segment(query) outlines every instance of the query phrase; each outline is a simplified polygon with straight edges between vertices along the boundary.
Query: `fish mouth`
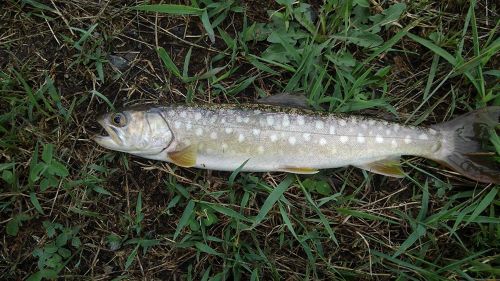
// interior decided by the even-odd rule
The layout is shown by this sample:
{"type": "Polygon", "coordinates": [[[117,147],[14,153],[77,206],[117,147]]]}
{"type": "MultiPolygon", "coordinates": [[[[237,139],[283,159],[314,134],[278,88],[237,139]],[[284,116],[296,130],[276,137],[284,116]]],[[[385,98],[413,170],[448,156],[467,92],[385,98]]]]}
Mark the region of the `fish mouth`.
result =
{"type": "Polygon", "coordinates": [[[104,120],[101,119],[97,121],[101,126],[104,130],[103,134],[96,134],[91,138],[95,141],[100,145],[108,148],[112,146],[122,145],[123,143],[118,135],[115,128],[112,127],[107,125],[104,121],[104,120]]]}

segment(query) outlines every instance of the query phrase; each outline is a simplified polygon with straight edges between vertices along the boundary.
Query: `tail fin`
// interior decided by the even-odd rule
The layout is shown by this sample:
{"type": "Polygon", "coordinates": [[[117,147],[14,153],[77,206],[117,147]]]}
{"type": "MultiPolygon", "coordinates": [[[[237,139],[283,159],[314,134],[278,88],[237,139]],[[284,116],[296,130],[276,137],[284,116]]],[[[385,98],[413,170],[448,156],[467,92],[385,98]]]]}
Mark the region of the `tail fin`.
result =
{"type": "Polygon", "coordinates": [[[471,112],[444,123],[433,126],[433,129],[440,131],[445,138],[446,142],[443,142],[440,152],[440,157],[436,160],[448,166],[454,170],[470,178],[482,182],[500,184],[500,166],[498,162],[493,159],[494,153],[489,153],[484,149],[484,145],[488,143],[490,134],[489,130],[498,126],[500,115],[500,106],[492,106],[471,112]]]}

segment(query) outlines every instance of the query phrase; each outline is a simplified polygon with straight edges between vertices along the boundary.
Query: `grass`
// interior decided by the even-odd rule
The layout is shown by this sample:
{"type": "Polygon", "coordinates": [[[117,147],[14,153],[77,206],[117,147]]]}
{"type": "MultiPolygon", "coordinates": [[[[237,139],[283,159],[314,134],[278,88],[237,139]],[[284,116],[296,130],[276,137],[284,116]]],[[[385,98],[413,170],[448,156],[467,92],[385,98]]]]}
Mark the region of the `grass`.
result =
{"type": "MultiPolygon", "coordinates": [[[[331,112],[353,112],[422,126],[437,123],[477,108],[500,104],[498,83],[499,21],[492,3],[488,7],[481,1],[310,1],[223,1],[198,0],[161,4],[131,1],[98,5],[90,1],[6,1],[0,13],[0,231],[1,241],[0,278],[38,280],[59,278],[224,280],[393,279],[404,280],[499,279],[500,253],[499,186],[474,183],[430,161],[405,157],[406,179],[400,180],[378,176],[350,167],[323,171],[315,176],[299,176],[276,173],[227,173],[183,168],[101,149],[88,138],[98,128],[94,121],[99,112],[141,102],[186,102],[241,103],[283,92],[305,95],[313,108],[331,112]]],[[[497,134],[492,131],[492,150],[500,147],[497,134]]]]}

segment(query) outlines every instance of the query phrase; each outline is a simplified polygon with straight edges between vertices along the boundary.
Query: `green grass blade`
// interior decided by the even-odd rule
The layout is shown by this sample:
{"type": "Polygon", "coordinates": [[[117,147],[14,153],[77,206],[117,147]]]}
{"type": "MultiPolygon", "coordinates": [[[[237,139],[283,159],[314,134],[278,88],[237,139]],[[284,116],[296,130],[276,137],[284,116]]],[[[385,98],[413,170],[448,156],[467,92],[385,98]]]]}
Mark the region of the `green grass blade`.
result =
{"type": "Polygon", "coordinates": [[[437,68],[439,63],[439,55],[435,54],[433,58],[433,59],[428,77],[425,89],[424,88],[424,93],[423,95],[424,99],[427,99],[431,89],[435,76],[437,72],[437,68]]]}
{"type": "Polygon", "coordinates": [[[336,208],[336,211],[344,215],[347,215],[359,218],[371,220],[376,221],[382,221],[394,224],[399,224],[397,221],[391,220],[383,217],[368,213],[344,208],[336,208]]]}
{"type": "Polygon", "coordinates": [[[220,213],[231,218],[243,221],[249,222],[253,222],[254,221],[250,219],[235,211],[234,210],[221,205],[213,204],[208,203],[210,202],[202,202],[208,205],[209,207],[215,211],[220,213]]]}
{"type": "Polygon", "coordinates": [[[182,76],[179,70],[163,47],[159,47],[157,50],[157,52],[160,58],[164,64],[167,69],[173,73],[177,77],[182,79],[182,76]]]}
{"type": "Polygon", "coordinates": [[[254,54],[249,54],[250,57],[266,62],[270,64],[272,64],[279,67],[284,69],[287,71],[294,73],[296,72],[296,69],[293,67],[287,64],[281,63],[267,59],[253,55],[254,54]]]}
{"type": "Polygon", "coordinates": [[[242,163],[239,167],[232,172],[228,180],[228,183],[229,187],[232,187],[237,176],[241,171],[250,159],[248,159],[242,163]]]}
{"type": "Polygon", "coordinates": [[[189,78],[188,73],[189,69],[189,65],[192,52],[192,46],[188,51],[185,57],[184,62],[182,75],[182,79],[185,80],[189,78]]]}
{"type": "Polygon", "coordinates": [[[200,242],[196,242],[195,245],[196,248],[202,252],[209,254],[209,255],[222,256],[222,254],[218,252],[211,247],[206,244],[200,242]]]}
{"type": "Polygon", "coordinates": [[[496,197],[497,193],[498,193],[498,189],[497,187],[493,187],[490,191],[481,201],[474,210],[470,217],[466,220],[466,225],[468,224],[480,215],[483,211],[487,209],[496,197]]]}
{"type": "Polygon", "coordinates": [[[411,33],[407,33],[407,36],[411,38],[411,39],[429,49],[435,53],[443,58],[455,67],[458,63],[455,57],[454,57],[448,52],[442,48],[438,46],[432,42],[419,36],[415,35],[411,33]]]}
{"type": "Polygon", "coordinates": [[[310,194],[306,189],[302,183],[300,183],[300,186],[302,190],[304,195],[305,195],[308,202],[318,215],[322,224],[325,228],[330,237],[335,244],[339,245],[338,241],[332,228],[331,228],[329,220],[327,219],[313,200],[310,194]]]}
{"type": "Polygon", "coordinates": [[[190,200],[187,205],[180,219],[174,234],[173,237],[174,241],[176,239],[182,230],[189,222],[193,213],[195,205],[195,202],[192,200],[190,200]]]}
{"type": "Polygon", "coordinates": [[[398,249],[393,255],[392,257],[394,258],[402,254],[414,244],[423,236],[426,234],[426,230],[424,226],[420,224],[418,224],[414,232],[411,233],[408,237],[401,245],[398,249]]]}
{"type": "Polygon", "coordinates": [[[116,111],[116,109],[109,99],[101,93],[95,90],[91,90],[92,95],[100,98],[105,101],[108,106],[113,110],[111,111],[116,111]]]}
{"type": "Polygon", "coordinates": [[[280,198],[284,193],[290,186],[294,180],[294,176],[288,175],[270,194],[265,201],[262,206],[258,214],[255,219],[255,221],[250,228],[252,229],[262,222],[265,218],[270,210],[272,209],[274,205],[280,198]]]}
{"type": "Polygon", "coordinates": [[[428,271],[411,263],[409,263],[400,259],[398,259],[394,257],[389,256],[385,254],[375,250],[372,250],[372,254],[387,260],[401,267],[409,269],[424,275],[427,276],[433,275],[428,271]]]}
{"type": "Polygon", "coordinates": [[[45,215],[45,214],[37,197],[35,192],[30,192],[30,200],[33,205],[38,212],[43,215],[45,215]]]}
{"type": "Polygon", "coordinates": [[[210,22],[207,11],[206,10],[202,12],[201,19],[201,20],[204,27],[207,33],[209,38],[213,45],[215,42],[215,37],[214,30],[211,23],[210,22]]]}
{"type": "Polygon", "coordinates": [[[290,219],[286,211],[281,202],[278,202],[279,210],[280,208],[280,213],[285,224],[288,229],[292,234],[296,240],[300,243],[306,253],[307,256],[310,261],[314,261],[315,259],[311,249],[308,245],[308,244],[303,241],[303,239],[299,238],[294,229],[290,219]]]}

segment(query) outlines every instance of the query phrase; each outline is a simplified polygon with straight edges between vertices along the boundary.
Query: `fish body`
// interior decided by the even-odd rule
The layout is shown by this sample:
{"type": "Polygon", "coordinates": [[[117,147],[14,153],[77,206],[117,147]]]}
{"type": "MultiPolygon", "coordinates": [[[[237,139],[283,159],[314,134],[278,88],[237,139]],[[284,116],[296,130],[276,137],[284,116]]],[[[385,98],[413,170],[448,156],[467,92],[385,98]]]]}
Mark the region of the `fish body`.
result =
{"type": "MultiPolygon", "coordinates": [[[[304,174],[312,174],[321,169],[353,165],[376,173],[393,176],[404,176],[399,166],[399,156],[404,155],[413,155],[445,162],[448,156],[454,154],[455,142],[454,131],[446,127],[421,127],[402,125],[398,123],[352,115],[330,114],[292,108],[282,108],[264,105],[202,105],[195,106],[181,105],[170,105],[126,110],[120,113],[105,115],[98,120],[111,136],[98,136],[94,139],[101,145],[107,148],[130,153],[145,158],[171,162],[184,167],[192,167],[215,170],[233,171],[242,166],[242,171],[264,172],[271,171],[281,171],[304,174]]],[[[498,180],[498,170],[488,170],[489,174],[496,172],[493,176],[482,179],[487,181],[498,180]]],[[[499,108],[495,108],[492,112],[498,123],[499,108]]],[[[477,174],[474,179],[482,180],[477,174]]]]}

